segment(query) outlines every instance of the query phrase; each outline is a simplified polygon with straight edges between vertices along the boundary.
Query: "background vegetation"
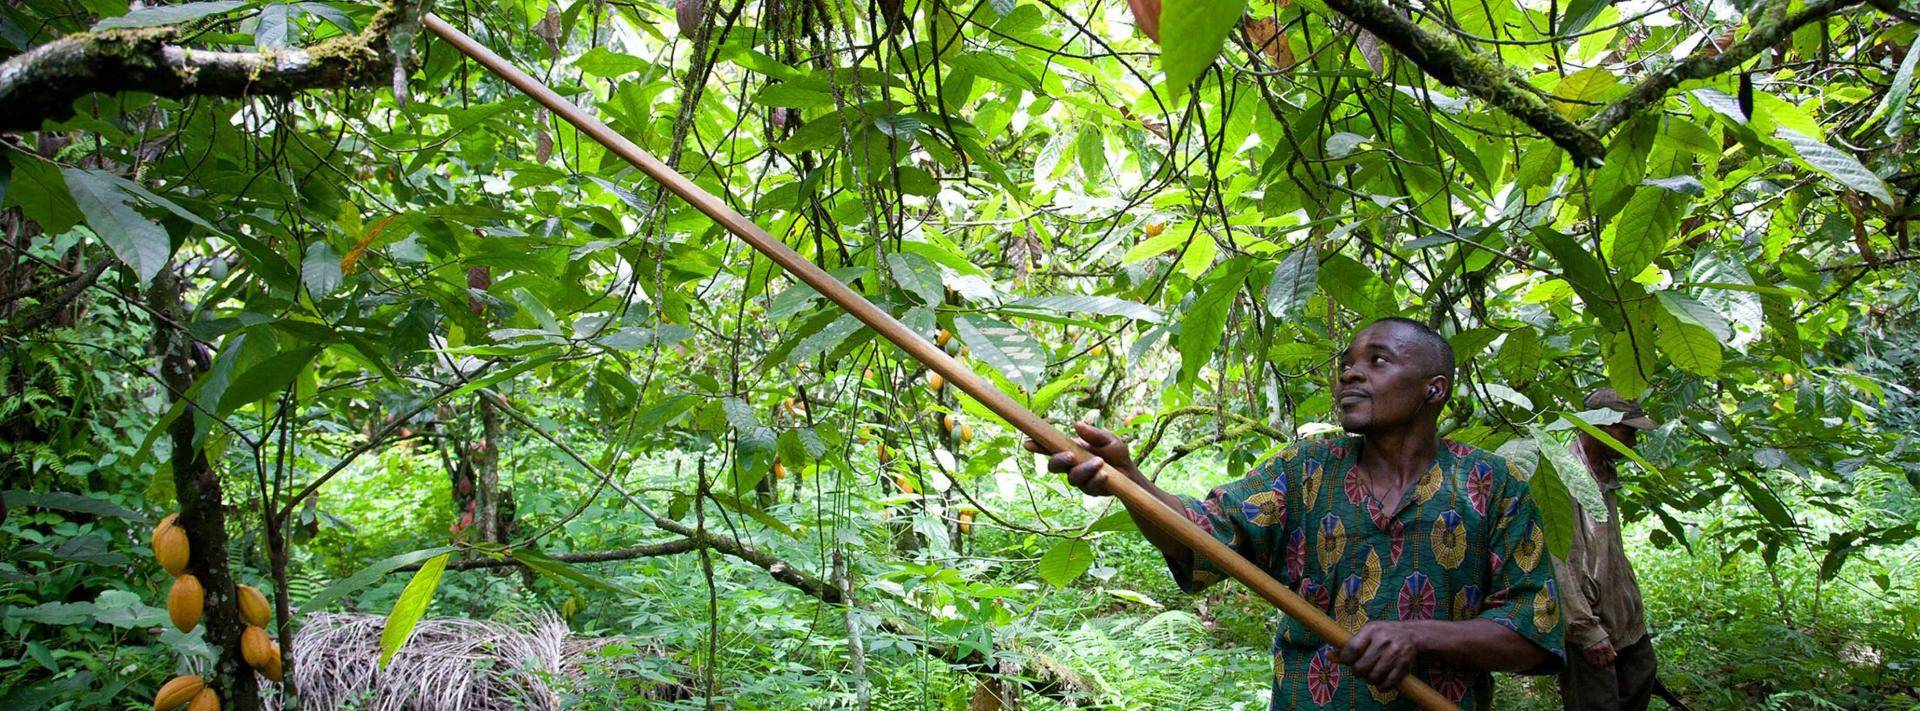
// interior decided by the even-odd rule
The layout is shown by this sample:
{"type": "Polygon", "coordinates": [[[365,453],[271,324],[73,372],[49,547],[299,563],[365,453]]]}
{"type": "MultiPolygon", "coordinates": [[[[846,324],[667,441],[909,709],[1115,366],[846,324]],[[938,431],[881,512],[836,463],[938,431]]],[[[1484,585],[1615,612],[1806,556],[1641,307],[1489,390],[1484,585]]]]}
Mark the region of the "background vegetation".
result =
{"type": "MultiPolygon", "coordinates": [[[[957,708],[1018,688],[1026,704],[1166,708],[1264,708],[1270,613],[1233,585],[1183,597],[1112,505],[1075,494],[1018,448],[1019,436],[679,201],[408,22],[418,6],[236,0],[133,8],[124,0],[23,0],[0,6],[0,193],[0,492],[0,707],[138,707],[173,674],[206,670],[234,709],[256,703],[215,584],[207,625],[183,634],[165,623],[168,578],[146,550],[152,523],[184,508],[202,576],[261,587],[276,603],[275,638],[294,649],[304,621],[323,611],[483,619],[523,626],[550,610],[578,636],[616,638],[575,674],[547,680],[561,701],[585,705],[957,708]],[[312,59],[323,74],[169,64],[168,46],[312,59]],[[445,559],[444,576],[409,572],[445,559]]],[[[1448,332],[1465,367],[1443,424],[1449,437],[1504,452],[1534,469],[1554,539],[1564,541],[1568,501],[1595,495],[1551,455],[1604,412],[1579,412],[1579,395],[1603,383],[1640,398],[1661,423],[1626,476],[1623,511],[1668,684],[1695,707],[1891,708],[1920,700],[1919,527],[1920,346],[1913,244],[1915,11],[1896,1],[1570,2],[1507,0],[1381,5],[1352,0],[1068,2],[515,1],[437,5],[435,11],[559,89],[1057,423],[1082,418],[1125,433],[1166,488],[1192,493],[1244,472],[1290,440],[1328,431],[1332,355],[1357,326],[1384,315],[1414,316],[1448,332]],[[1443,85],[1435,56],[1465,63],[1443,85]]],[[[1553,708],[1552,680],[1501,679],[1502,707],[1553,708]]]]}

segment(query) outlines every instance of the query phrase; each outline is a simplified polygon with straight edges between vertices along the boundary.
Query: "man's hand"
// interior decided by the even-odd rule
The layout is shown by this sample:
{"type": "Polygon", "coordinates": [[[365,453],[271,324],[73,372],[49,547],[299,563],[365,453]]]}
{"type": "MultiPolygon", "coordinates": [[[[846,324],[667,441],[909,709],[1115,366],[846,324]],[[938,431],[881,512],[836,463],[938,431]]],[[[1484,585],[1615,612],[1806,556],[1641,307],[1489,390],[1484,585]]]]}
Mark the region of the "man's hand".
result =
{"type": "Polygon", "coordinates": [[[1356,674],[1380,689],[1393,689],[1411,672],[1420,648],[1417,625],[1394,621],[1380,621],[1366,624],[1342,647],[1335,653],[1336,661],[1350,665],[1356,674]]]}
{"type": "Polygon", "coordinates": [[[1610,667],[1617,657],[1617,653],[1608,640],[1601,640],[1586,648],[1582,653],[1589,664],[1597,668],[1605,668],[1610,667]]]}
{"type": "Polygon", "coordinates": [[[1125,441],[1116,434],[1083,422],[1075,422],[1074,427],[1077,434],[1075,441],[1094,456],[1083,459],[1071,452],[1050,453],[1033,440],[1027,440],[1024,445],[1030,452],[1049,454],[1048,467],[1051,472],[1067,474],[1069,483],[1090,496],[1108,496],[1112,494],[1102,466],[1109,465],[1125,474],[1137,476],[1137,468],[1131,458],[1125,441]]]}

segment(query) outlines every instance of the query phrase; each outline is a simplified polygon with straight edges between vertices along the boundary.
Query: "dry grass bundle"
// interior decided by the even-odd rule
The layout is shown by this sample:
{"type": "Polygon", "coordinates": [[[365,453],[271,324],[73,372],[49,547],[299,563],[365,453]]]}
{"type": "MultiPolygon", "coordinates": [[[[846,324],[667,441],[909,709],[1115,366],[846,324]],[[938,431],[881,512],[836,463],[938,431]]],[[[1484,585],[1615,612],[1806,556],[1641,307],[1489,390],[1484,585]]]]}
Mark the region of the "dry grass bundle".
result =
{"type": "MultiPolygon", "coordinates": [[[[521,625],[458,619],[424,619],[384,671],[378,667],[383,616],[325,613],[308,616],[294,641],[292,674],[308,709],[352,708],[373,711],[481,711],[561,708],[563,690],[584,680],[599,648],[617,640],[605,638],[569,638],[567,625],[552,613],[537,614],[521,625]]],[[[642,652],[658,655],[657,648],[642,652]]]]}

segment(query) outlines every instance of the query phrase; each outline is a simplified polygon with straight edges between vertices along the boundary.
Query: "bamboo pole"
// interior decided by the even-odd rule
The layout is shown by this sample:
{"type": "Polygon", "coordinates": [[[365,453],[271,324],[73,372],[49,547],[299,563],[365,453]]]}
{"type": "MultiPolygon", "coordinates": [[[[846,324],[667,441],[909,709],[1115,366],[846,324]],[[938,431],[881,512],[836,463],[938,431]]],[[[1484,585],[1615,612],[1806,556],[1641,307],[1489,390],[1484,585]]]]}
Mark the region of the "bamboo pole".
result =
{"type": "MultiPolygon", "coordinates": [[[[955,360],[938,347],[842,283],[723,202],[618,133],[437,16],[429,13],[423,17],[423,26],[607,148],[839,306],[1050,451],[1072,451],[1085,458],[1090,455],[1072,439],[955,360]]],[[[1341,647],[1352,637],[1350,633],[1286,586],[1110,466],[1105,469],[1110,490],[1132,510],[1191,548],[1329,643],[1341,647]]],[[[1397,688],[1412,701],[1429,711],[1459,711],[1454,704],[1410,673],[1397,688]]]]}

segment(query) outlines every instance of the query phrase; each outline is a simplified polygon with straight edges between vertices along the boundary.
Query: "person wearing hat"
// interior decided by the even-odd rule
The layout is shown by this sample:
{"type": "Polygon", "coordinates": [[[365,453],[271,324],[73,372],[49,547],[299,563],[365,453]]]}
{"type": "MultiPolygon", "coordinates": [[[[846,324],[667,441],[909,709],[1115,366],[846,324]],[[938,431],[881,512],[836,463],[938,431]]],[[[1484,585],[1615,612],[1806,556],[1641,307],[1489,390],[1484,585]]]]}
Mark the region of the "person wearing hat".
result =
{"type": "MultiPolygon", "coordinates": [[[[1641,593],[1634,573],[1624,553],[1617,502],[1619,482],[1615,465],[1624,455],[1583,430],[1572,449],[1599,486],[1607,510],[1599,517],[1574,503],[1575,522],[1572,545],[1566,561],[1556,567],[1567,623],[1567,663],[1560,679],[1563,706],[1570,710],[1646,709],[1657,685],[1655,654],[1647,634],[1641,593]]],[[[1657,426],[1634,401],[1622,398],[1613,388],[1599,388],[1584,399],[1587,410],[1605,409],[1620,413],[1619,421],[1599,428],[1621,444],[1633,448],[1638,433],[1657,426]]]]}

